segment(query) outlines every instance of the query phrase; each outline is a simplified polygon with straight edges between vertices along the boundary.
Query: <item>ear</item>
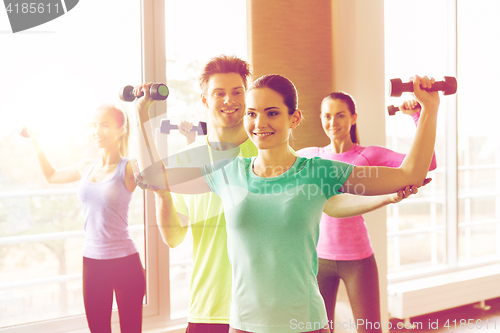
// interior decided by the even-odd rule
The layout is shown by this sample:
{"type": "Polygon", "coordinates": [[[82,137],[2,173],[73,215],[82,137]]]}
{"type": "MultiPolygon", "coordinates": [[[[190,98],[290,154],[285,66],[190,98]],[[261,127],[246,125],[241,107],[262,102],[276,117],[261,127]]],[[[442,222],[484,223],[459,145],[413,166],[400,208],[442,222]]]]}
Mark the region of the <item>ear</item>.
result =
{"type": "Polygon", "coordinates": [[[122,126],[120,128],[121,134],[120,132],[120,137],[124,135],[125,133],[125,128],[126,127],[122,126]]]}
{"type": "Polygon", "coordinates": [[[207,102],[207,98],[204,93],[201,93],[200,95],[202,103],[208,110],[209,107],[207,102]]]}
{"type": "Polygon", "coordinates": [[[291,128],[293,129],[297,127],[302,119],[302,114],[300,110],[298,109],[296,109],[294,113],[291,115],[292,119],[292,121],[291,128]]]}
{"type": "Polygon", "coordinates": [[[351,116],[352,118],[352,125],[356,124],[357,120],[357,113],[353,113],[355,114],[351,116]]]}

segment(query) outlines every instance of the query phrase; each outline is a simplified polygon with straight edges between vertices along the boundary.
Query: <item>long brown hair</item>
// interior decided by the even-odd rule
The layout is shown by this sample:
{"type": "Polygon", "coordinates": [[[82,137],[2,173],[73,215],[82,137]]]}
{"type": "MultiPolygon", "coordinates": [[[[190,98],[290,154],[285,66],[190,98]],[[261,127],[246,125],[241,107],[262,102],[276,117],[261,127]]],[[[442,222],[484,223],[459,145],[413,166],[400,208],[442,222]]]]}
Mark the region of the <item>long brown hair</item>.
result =
{"type": "MultiPolygon", "coordinates": [[[[356,105],[354,99],[348,94],[344,92],[333,92],[326,97],[322,100],[324,101],[328,99],[336,100],[340,100],[346,103],[350,112],[351,116],[352,116],[357,113],[356,112],[356,105]]],[[[352,124],[350,130],[350,136],[353,143],[359,144],[360,142],[359,134],[357,128],[356,124],[352,124]]]]}
{"type": "Polygon", "coordinates": [[[283,97],[284,103],[287,106],[289,115],[292,115],[298,107],[298,94],[296,88],[292,82],[287,78],[283,76],[276,74],[270,74],[268,75],[264,75],[259,78],[253,82],[248,91],[259,88],[268,88],[273,90],[279,94],[283,97]]]}

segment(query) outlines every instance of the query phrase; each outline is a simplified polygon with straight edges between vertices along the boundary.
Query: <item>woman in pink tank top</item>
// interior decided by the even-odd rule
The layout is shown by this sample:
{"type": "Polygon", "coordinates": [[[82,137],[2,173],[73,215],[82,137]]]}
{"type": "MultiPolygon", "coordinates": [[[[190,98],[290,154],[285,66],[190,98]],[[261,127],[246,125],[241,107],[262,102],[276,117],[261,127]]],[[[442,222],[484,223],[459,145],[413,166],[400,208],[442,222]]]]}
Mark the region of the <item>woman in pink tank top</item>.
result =
{"type": "Polygon", "coordinates": [[[100,151],[100,157],[96,159],[85,159],[70,167],[57,169],[52,166],[39,143],[36,135],[28,130],[23,130],[20,134],[32,140],[44,175],[49,183],[67,183],[80,181],[78,195],[84,209],[85,239],[83,251],[83,292],[86,315],[90,331],[94,333],[111,333],[111,316],[114,291],[118,307],[121,332],[136,333],[142,331],[142,309],[145,286],[144,272],[137,249],[128,231],[128,210],[132,195],[136,185],[132,169],[132,161],[122,157],[126,154],[128,139],[129,127],[126,113],[112,105],[102,105],[96,111],[92,120],[94,140],[100,151]]]}
{"type": "MultiPolygon", "coordinates": [[[[362,216],[339,219],[323,214],[320,224],[320,235],[317,248],[319,260],[317,277],[320,291],[324,299],[329,320],[334,320],[335,304],[340,280],[343,280],[347,290],[353,313],[355,322],[371,322],[373,327],[380,322],[380,303],[378,273],[377,266],[365,223],[362,216]]],[[[337,160],[359,166],[371,166],[400,167],[405,155],[377,146],[364,147],[359,145],[359,137],[356,126],[357,116],[355,102],[351,96],[343,92],[334,92],[323,99],[321,106],[321,118],[323,129],[332,142],[327,147],[313,147],[302,149],[297,152],[299,156],[309,158],[318,156],[324,159],[337,160]]],[[[417,124],[420,114],[420,109],[416,101],[411,100],[404,103],[400,108],[404,114],[411,115],[417,124]]],[[[368,329],[369,325],[358,325],[358,332],[381,332],[380,329],[368,329]]],[[[429,170],[437,168],[434,155],[429,170]]]]}

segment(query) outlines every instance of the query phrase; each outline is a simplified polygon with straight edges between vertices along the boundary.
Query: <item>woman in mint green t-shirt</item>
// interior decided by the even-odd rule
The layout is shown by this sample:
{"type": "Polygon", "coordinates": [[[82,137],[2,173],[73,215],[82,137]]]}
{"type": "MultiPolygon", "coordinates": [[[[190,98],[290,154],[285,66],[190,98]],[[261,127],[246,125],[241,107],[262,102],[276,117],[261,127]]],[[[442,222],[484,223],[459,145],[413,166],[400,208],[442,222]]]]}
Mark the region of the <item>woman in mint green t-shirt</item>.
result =
{"type": "Polygon", "coordinates": [[[266,75],[255,81],[247,93],[244,126],[249,137],[258,148],[258,157],[236,159],[213,161],[201,168],[170,168],[150,167],[142,173],[145,184],[170,191],[189,194],[213,191],[223,200],[228,238],[228,252],[233,274],[230,332],[328,332],[333,323],[328,322],[324,303],[316,282],[317,264],[316,248],[322,211],[334,217],[355,216],[398,200],[410,193],[377,197],[356,197],[341,193],[375,195],[393,193],[409,184],[418,186],[423,183],[433,154],[439,96],[434,92],[430,93],[419,89],[430,87],[434,81],[427,78],[414,77],[414,93],[422,106],[421,119],[417,128],[416,139],[408,155],[399,168],[369,167],[357,167],[345,163],[317,158],[312,159],[297,157],[289,146],[290,131],[300,123],[302,116],[298,106],[297,92],[292,82],[280,75],[266,75]],[[168,185],[164,181],[163,173],[168,179],[168,185]]]}

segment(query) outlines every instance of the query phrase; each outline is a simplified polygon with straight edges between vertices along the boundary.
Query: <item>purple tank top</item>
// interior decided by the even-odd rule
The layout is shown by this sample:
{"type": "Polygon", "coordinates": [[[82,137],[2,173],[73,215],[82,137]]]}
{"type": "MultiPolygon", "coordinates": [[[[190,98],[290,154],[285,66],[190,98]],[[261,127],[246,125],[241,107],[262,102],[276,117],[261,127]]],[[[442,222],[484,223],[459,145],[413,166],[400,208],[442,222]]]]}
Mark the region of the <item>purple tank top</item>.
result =
{"type": "Polygon", "coordinates": [[[78,190],[78,196],[83,206],[84,220],[85,240],[83,248],[83,256],[92,259],[111,259],[123,257],[136,253],[138,251],[128,231],[128,214],[129,206],[132,196],[125,183],[125,168],[129,159],[123,158],[118,164],[112,177],[102,182],[94,182],[88,181],[88,176],[98,160],[98,159],[91,162],[83,174],[78,190]]]}

